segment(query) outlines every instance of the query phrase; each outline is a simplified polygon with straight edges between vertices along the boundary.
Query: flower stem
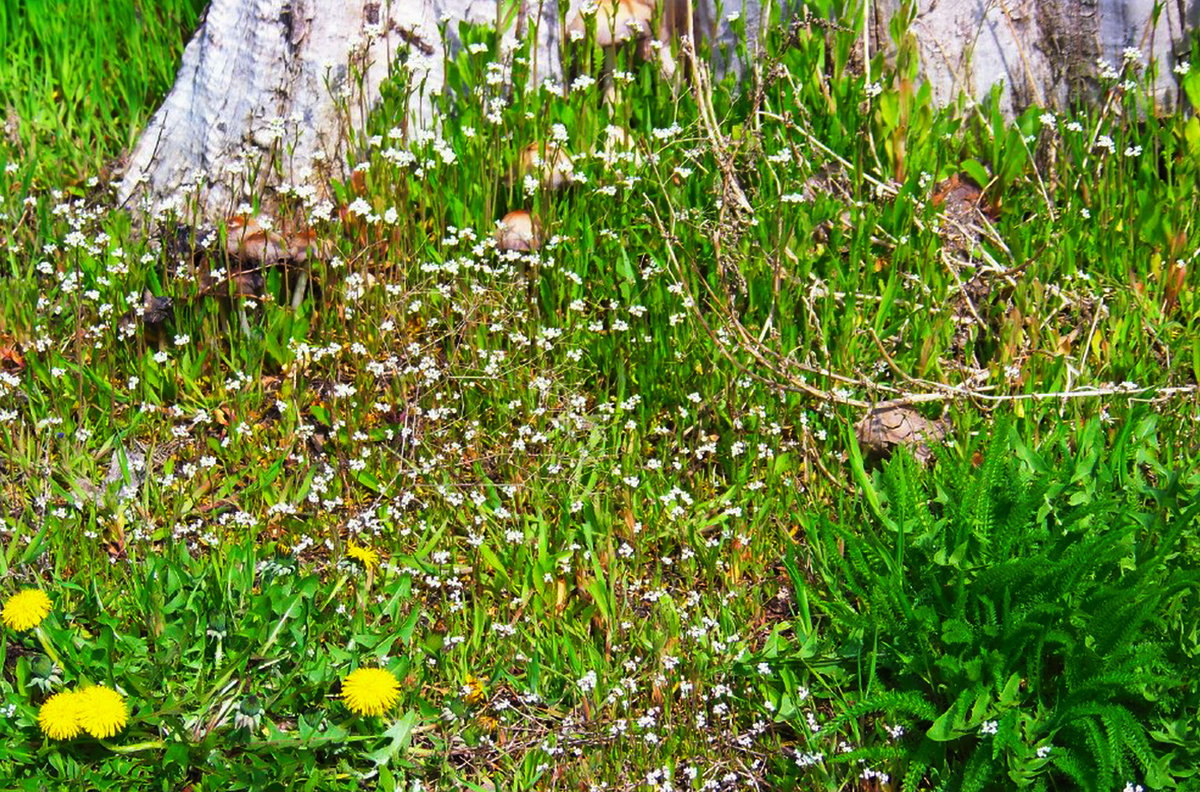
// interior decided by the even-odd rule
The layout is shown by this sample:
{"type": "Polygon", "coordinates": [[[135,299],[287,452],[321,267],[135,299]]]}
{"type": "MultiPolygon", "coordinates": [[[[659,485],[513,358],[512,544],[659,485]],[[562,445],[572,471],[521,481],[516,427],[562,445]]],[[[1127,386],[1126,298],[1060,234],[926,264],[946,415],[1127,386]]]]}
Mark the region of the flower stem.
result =
{"type": "Polygon", "coordinates": [[[57,666],[61,668],[63,667],[60,657],[49,640],[40,624],[35,630],[38,640],[46,656],[57,666]]]}
{"type": "Polygon", "coordinates": [[[115,753],[122,754],[127,754],[150,750],[155,750],[165,748],[166,744],[164,740],[156,739],[125,745],[114,745],[103,740],[99,741],[102,746],[115,753]]]}

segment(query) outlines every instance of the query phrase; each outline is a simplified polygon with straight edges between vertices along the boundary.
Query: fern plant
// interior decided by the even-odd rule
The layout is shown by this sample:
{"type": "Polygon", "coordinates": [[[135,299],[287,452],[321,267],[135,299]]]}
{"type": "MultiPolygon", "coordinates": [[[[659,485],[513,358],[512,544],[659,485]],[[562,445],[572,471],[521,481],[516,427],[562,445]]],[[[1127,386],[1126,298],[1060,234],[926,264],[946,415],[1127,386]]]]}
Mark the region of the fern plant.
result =
{"type": "MultiPolygon", "coordinates": [[[[1135,778],[1154,788],[1174,786],[1191,772],[1179,748],[1160,740],[1164,724],[1194,721],[1198,705],[1194,650],[1185,637],[1195,618],[1200,571],[1188,545],[1194,542],[1200,503],[1189,505],[1176,479],[1173,491],[1154,489],[1136,477],[1135,458],[1153,432],[1131,420],[1106,457],[1099,424],[1082,431],[1074,451],[1040,456],[1022,445],[1009,427],[996,428],[988,444],[957,461],[944,454],[930,472],[906,455],[899,455],[871,479],[857,463],[863,499],[842,505],[840,522],[823,515],[805,521],[805,540],[788,564],[796,586],[819,615],[814,628],[826,653],[852,682],[841,712],[819,729],[829,734],[861,729],[867,718],[905,728],[904,738],[870,742],[826,760],[859,768],[865,760],[886,764],[900,789],[978,790],[1004,788],[1112,790],[1135,778]]],[[[800,657],[774,651],[774,664],[801,663],[800,657]]],[[[803,664],[812,664],[811,635],[803,664]]]]}

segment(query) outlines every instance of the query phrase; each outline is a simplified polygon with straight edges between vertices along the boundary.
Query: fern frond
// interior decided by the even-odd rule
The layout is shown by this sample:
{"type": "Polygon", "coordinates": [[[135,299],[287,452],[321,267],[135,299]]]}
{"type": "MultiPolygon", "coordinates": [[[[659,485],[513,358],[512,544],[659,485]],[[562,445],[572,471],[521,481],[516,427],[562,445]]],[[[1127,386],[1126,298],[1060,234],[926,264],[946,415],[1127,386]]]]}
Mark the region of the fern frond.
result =
{"type": "Polygon", "coordinates": [[[1117,770],[1117,756],[1113,746],[1097,719],[1088,718],[1081,721],[1080,725],[1085,733],[1085,742],[1092,752],[1092,760],[1096,767],[1096,775],[1098,779],[1110,779],[1115,778],[1117,770]]]}
{"type": "Polygon", "coordinates": [[[990,746],[982,741],[977,744],[975,749],[967,761],[962,774],[961,792],[981,792],[985,789],[992,788],[989,783],[994,780],[997,773],[990,746]]]}
{"type": "Polygon", "coordinates": [[[899,716],[911,717],[930,722],[938,717],[938,710],[920,694],[914,691],[887,691],[867,698],[846,708],[842,712],[826,723],[822,730],[835,731],[844,724],[871,713],[880,712],[893,719],[899,716]]]}
{"type": "Polygon", "coordinates": [[[879,745],[856,748],[850,751],[839,752],[827,760],[832,764],[857,764],[875,762],[893,762],[904,758],[906,752],[898,746],[890,745],[879,745]]]}
{"type": "MultiPolygon", "coordinates": [[[[1052,766],[1070,779],[1076,789],[1092,791],[1100,789],[1099,780],[1093,771],[1093,766],[1080,760],[1078,752],[1071,747],[1056,745],[1051,760],[1052,766]]],[[[1107,789],[1107,783],[1103,788],[1107,789]]]]}
{"type": "Polygon", "coordinates": [[[1147,737],[1148,731],[1147,726],[1138,720],[1131,711],[1123,707],[1114,707],[1105,728],[1111,728],[1116,732],[1119,742],[1125,754],[1136,760],[1144,775],[1150,771],[1154,763],[1154,754],[1147,737]]]}
{"type": "Polygon", "coordinates": [[[932,768],[929,764],[920,760],[910,761],[901,781],[901,792],[917,792],[926,774],[932,768]]]}

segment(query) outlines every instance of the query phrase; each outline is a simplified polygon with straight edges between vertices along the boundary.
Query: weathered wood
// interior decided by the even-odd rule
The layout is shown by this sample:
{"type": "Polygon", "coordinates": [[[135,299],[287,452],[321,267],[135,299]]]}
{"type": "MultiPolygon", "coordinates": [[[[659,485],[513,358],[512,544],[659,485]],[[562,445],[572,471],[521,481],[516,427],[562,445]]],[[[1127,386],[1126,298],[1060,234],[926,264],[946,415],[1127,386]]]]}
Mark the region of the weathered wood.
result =
{"type": "MultiPolygon", "coordinates": [[[[935,101],[944,105],[962,93],[978,98],[986,95],[995,83],[1002,82],[1001,108],[1010,115],[1032,105],[1062,107],[1072,100],[1094,97],[1100,59],[1120,71],[1127,50],[1137,50],[1143,68],[1153,59],[1159,65],[1154,94],[1164,108],[1177,104],[1176,78],[1171,71],[1190,49],[1189,30],[1196,27],[1200,6],[1195,0],[1169,0],[1155,18],[1155,0],[918,0],[911,29],[917,41],[924,78],[930,84],[935,101]]],[[[889,47],[888,22],[901,8],[901,0],[872,0],[872,36],[878,47],[889,47]]]]}
{"type": "MultiPolygon", "coordinates": [[[[437,23],[443,16],[481,22],[495,19],[495,3],[481,0],[425,0],[421,2],[349,2],[345,0],[214,0],[185,53],[174,87],[148,125],[131,155],[120,191],[121,199],[142,198],[151,210],[184,209],[183,204],[197,188],[202,196],[201,215],[231,214],[237,203],[267,184],[320,184],[344,163],[345,123],[360,130],[382,84],[398,63],[405,63],[415,82],[435,89],[441,85],[442,49],[437,23]]],[[[429,104],[414,104],[416,122],[429,122],[429,104]]]]}
{"type": "MultiPolygon", "coordinates": [[[[174,210],[186,215],[186,199],[198,193],[197,218],[228,217],[248,195],[269,195],[271,189],[296,185],[319,194],[331,177],[344,178],[349,129],[362,129],[380,94],[380,85],[400,66],[409,72],[410,116],[396,123],[429,129],[436,126],[431,99],[443,86],[444,49],[438,22],[446,19],[447,46],[457,48],[457,20],[496,24],[498,0],[213,0],[201,27],[187,47],[175,85],[131,154],[119,193],[122,201],[149,211],[174,210]]],[[[1196,23],[1198,0],[1167,1],[1156,21],[1151,19],[1154,0],[918,0],[913,26],[925,75],[938,102],[948,102],[961,91],[980,97],[997,81],[1005,83],[1003,103],[1008,113],[1032,104],[1061,104],[1092,86],[1098,57],[1119,66],[1127,47],[1159,60],[1157,91],[1166,105],[1174,99],[1176,50],[1186,45],[1186,30],[1196,23]]],[[[767,9],[799,6],[798,0],[750,0],[727,2],[691,0],[691,24],[697,38],[709,40],[716,71],[741,67],[721,49],[733,52],[729,14],[739,13],[749,32],[766,23],[767,9]]],[[[535,37],[535,80],[561,81],[563,23],[578,7],[580,0],[524,0],[515,20],[507,20],[510,40],[519,26],[535,37]]],[[[871,0],[868,45],[872,52],[888,47],[887,22],[900,9],[900,0],[871,0]]]]}
{"type": "MultiPolygon", "coordinates": [[[[308,184],[319,192],[331,177],[344,178],[346,128],[363,129],[366,114],[378,101],[381,83],[400,65],[410,74],[410,126],[434,128],[432,99],[444,85],[444,49],[438,22],[446,20],[447,45],[457,48],[457,22],[497,23],[497,0],[406,0],[399,2],[352,0],[213,0],[202,24],[185,51],[175,85],[142,134],[129,160],[118,194],[123,203],[154,213],[169,211],[211,219],[230,216],[249,195],[264,195],[264,187],[308,184]],[[198,194],[200,203],[189,207],[188,200],[198,194]]],[[[510,40],[519,26],[535,37],[533,80],[562,81],[561,43],[564,19],[577,8],[578,0],[560,11],[559,0],[526,0],[510,26],[510,40]]],[[[716,43],[731,42],[730,26],[710,0],[695,0],[695,29],[716,43]]],[[[761,23],[760,0],[749,0],[743,13],[751,30],[761,23]]],[[[720,62],[719,68],[736,67],[735,63],[720,62]]]]}

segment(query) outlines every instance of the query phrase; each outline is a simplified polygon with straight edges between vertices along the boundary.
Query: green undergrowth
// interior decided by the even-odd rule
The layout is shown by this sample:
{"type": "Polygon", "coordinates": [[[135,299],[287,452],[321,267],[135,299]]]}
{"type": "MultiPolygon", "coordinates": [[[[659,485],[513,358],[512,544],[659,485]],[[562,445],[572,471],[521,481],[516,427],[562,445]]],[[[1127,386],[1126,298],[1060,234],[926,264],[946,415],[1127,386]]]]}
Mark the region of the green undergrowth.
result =
{"type": "Polygon", "coordinates": [[[802,766],[819,767],[833,783],[861,774],[863,765],[892,777],[901,789],[1116,789],[1135,777],[1151,788],[1190,788],[1195,782],[1200,691],[1191,672],[1200,648],[1195,641],[1200,574],[1195,478],[1183,479],[1157,464],[1159,438],[1153,416],[1141,415],[1109,433],[1092,421],[1070,440],[1065,433],[1037,450],[1026,446],[1003,424],[960,456],[945,453],[929,473],[903,455],[863,482],[863,500],[843,503],[836,521],[823,514],[804,520],[803,543],[793,547],[787,560],[791,580],[809,607],[804,619],[778,627],[761,654],[746,661],[748,678],[757,659],[780,671],[768,684],[775,715],[794,729],[802,766]]]}
{"type": "Polygon", "coordinates": [[[206,4],[197,0],[173,0],[152,2],[87,0],[65,3],[48,0],[5,0],[0,6],[0,50],[6,54],[0,73],[0,109],[4,114],[4,164],[8,168],[6,197],[19,200],[29,192],[43,193],[55,189],[82,195],[94,192],[87,179],[108,176],[110,163],[130,145],[171,84],[182,50],[206,4]]]}
{"type": "MultiPolygon", "coordinates": [[[[896,24],[891,52],[862,63],[859,36],[845,7],[777,22],[747,73],[673,83],[623,50],[610,77],[587,70],[607,59],[588,33],[566,87],[530,81],[527,45],[505,52],[494,30],[462,25],[435,133],[401,124],[407,87],[401,74],[353,141],[345,182],[248,197],[249,210],[272,205],[289,231],[311,231],[326,254],[290,266],[252,267],[191,243],[228,230],[164,214],[152,234],[109,199],[107,160],[125,150],[168,84],[197,8],[110,3],[83,25],[43,4],[7,4],[0,30],[16,55],[0,66],[0,95],[16,121],[0,150],[4,246],[0,253],[0,473],[4,593],[41,586],[55,604],[41,631],[4,632],[0,778],[14,788],[113,789],[880,789],[882,773],[906,790],[998,785],[1186,788],[1195,758],[1191,521],[1200,347],[1193,273],[1198,245],[1193,206],[1200,137],[1191,111],[1166,113],[1143,91],[1147,67],[1132,57],[1095,79],[1095,103],[1002,115],[1000,97],[938,110],[914,78],[914,45],[896,24]],[[953,426],[930,472],[897,460],[877,474],[865,467],[851,428],[870,403],[903,397],[953,426]],[[116,738],[48,739],[36,722],[47,696],[93,682],[124,693],[130,720],[116,738]],[[395,673],[400,698],[384,717],[354,715],[340,697],[340,681],[357,667],[395,673]],[[512,209],[532,212],[541,243],[532,253],[497,250],[496,222],[512,209]],[[519,164],[530,144],[570,156],[559,190],[519,164]],[[147,295],[172,299],[160,323],[140,320],[147,295]]],[[[1197,97],[1200,76],[1178,65],[1179,95],[1197,97]]]]}

